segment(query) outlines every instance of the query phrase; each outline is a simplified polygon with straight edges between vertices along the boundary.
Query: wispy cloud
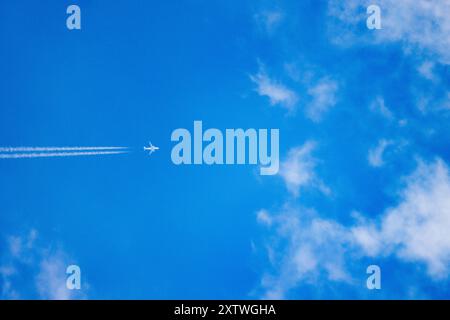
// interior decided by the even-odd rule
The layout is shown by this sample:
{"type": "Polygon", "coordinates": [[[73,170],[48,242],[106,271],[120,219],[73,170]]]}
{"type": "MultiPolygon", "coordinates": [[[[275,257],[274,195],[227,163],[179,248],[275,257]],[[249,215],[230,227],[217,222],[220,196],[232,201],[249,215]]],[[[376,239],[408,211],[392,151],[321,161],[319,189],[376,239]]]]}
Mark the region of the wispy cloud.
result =
{"type": "Polygon", "coordinates": [[[378,114],[382,116],[388,120],[392,120],[395,118],[393,112],[386,106],[384,98],[380,96],[379,96],[374,99],[370,105],[370,110],[373,112],[378,114]]]}
{"type": "Polygon", "coordinates": [[[331,79],[327,78],[321,78],[318,82],[314,84],[308,89],[308,93],[311,98],[310,102],[307,106],[306,113],[309,118],[314,121],[317,122],[321,120],[323,115],[331,108],[336,105],[337,101],[337,96],[338,86],[337,82],[331,79]]]}
{"type": "Polygon", "coordinates": [[[263,210],[265,219],[258,219],[274,233],[267,245],[267,249],[274,271],[273,273],[265,273],[262,279],[263,299],[284,299],[289,291],[304,282],[317,283],[317,278],[323,277],[330,281],[338,281],[351,282],[352,278],[346,270],[346,260],[347,244],[350,240],[350,234],[344,227],[333,221],[320,218],[313,210],[286,204],[279,213],[272,214],[263,210]],[[270,224],[264,223],[271,220],[270,224]]]}
{"type": "Polygon", "coordinates": [[[435,72],[434,74],[435,63],[431,61],[425,60],[427,61],[422,62],[420,66],[417,69],[419,73],[420,74],[425,78],[431,81],[436,81],[437,78],[435,72]]]}
{"type": "Polygon", "coordinates": [[[289,150],[287,157],[281,164],[279,174],[283,179],[288,190],[293,196],[297,197],[299,195],[301,188],[316,187],[326,193],[329,193],[329,189],[320,181],[315,173],[317,162],[312,155],[313,150],[317,147],[315,141],[308,141],[301,146],[295,147],[289,150]]]}
{"type": "Polygon", "coordinates": [[[441,63],[450,64],[450,53],[448,49],[450,45],[450,0],[404,0],[400,1],[380,0],[375,3],[382,9],[382,29],[369,34],[365,31],[364,35],[355,33],[359,24],[367,19],[366,8],[374,1],[364,0],[351,0],[347,1],[331,0],[328,8],[329,14],[338,19],[332,20],[333,25],[329,28],[336,43],[349,45],[370,39],[377,43],[384,42],[394,42],[402,44],[406,54],[413,52],[426,53],[430,57],[434,57],[441,63]]]}
{"type": "Polygon", "coordinates": [[[5,266],[0,266],[0,280],[2,284],[1,288],[0,297],[3,299],[19,299],[20,297],[19,293],[13,287],[11,279],[17,272],[17,271],[13,266],[7,265],[3,265],[5,266]]]}
{"type": "MultiPolygon", "coordinates": [[[[66,286],[66,267],[71,264],[65,253],[60,250],[47,254],[43,256],[39,263],[39,271],[35,278],[35,285],[40,298],[47,300],[65,300],[85,298],[85,296],[76,290],[69,290],[66,286]]],[[[87,287],[84,283],[82,287],[87,287]]]]}
{"type": "Polygon", "coordinates": [[[292,116],[300,105],[306,117],[315,122],[320,122],[329,110],[335,106],[338,102],[340,83],[333,77],[325,74],[318,68],[311,69],[309,66],[303,70],[295,61],[290,63],[285,63],[283,69],[282,73],[289,81],[292,87],[289,87],[279,81],[268,76],[264,66],[260,63],[259,71],[255,75],[251,75],[250,78],[257,86],[256,90],[259,95],[268,97],[271,105],[275,106],[278,105],[288,110],[292,116]]]}
{"type": "Polygon", "coordinates": [[[368,155],[368,161],[371,166],[376,167],[380,167],[384,165],[384,162],[383,155],[386,149],[390,146],[394,144],[394,142],[390,140],[382,139],[378,142],[377,146],[369,150],[368,155]]]}
{"type": "Polygon", "coordinates": [[[368,255],[385,255],[390,253],[395,254],[400,260],[420,262],[426,264],[429,275],[436,278],[443,278],[449,276],[450,254],[450,239],[447,235],[450,227],[450,179],[448,167],[443,161],[439,159],[432,163],[428,164],[421,162],[415,172],[405,179],[405,187],[400,193],[401,200],[397,206],[387,209],[377,227],[362,225],[353,230],[359,243],[368,255]]]}
{"type": "Polygon", "coordinates": [[[275,106],[278,105],[290,111],[293,111],[298,101],[298,95],[292,90],[288,88],[280,82],[270,78],[265,71],[263,67],[261,67],[258,73],[250,76],[250,79],[257,85],[256,90],[259,95],[268,97],[271,105],[275,106]]]}
{"type": "Polygon", "coordinates": [[[2,289],[0,293],[0,298],[5,299],[49,299],[56,300],[79,299],[86,298],[86,291],[88,285],[83,279],[83,285],[82,290],[70,290],[66,288],[66,267],[74,262],[67,255],[61,248],[56,249],[51,245],[43,246],[38,243],[38,233],[34,228],[27,233],[22,235],[16,235],[7,237],[7,250],[0,255],[0,282],[2,289]]]}
{"type": "Polygon", "coordinates": [[[257,24],[263,28],[266,33],[270,35],[271,34],[275,31],[278,25],[282,22],[284,15],[282,11],[274,9],[275,10],[263,10],[259,13],[255,15],[255,19],[257,24]]]}
{"type": "Polygon", "coordinates": [[[450,271],[450,239],[447,235],[450,224],[450,178],[448,166],[439,159],[430,163],[421,162],[413,173],[403,179],[405,187],[400,190],[397,205],[386,209],[379,219],[373,220],[360,215],[354,224],[349,226],[332,219],[326,219],[313,210],[287,203],[279,211],[274,213],[262,209],[257,216],[259,222],[271,231],[266,244],[272,271],[268,271],[263,275],[261,284],[264,298],[285,298],[289,291],[301,285],[313,282],[316,287],[325,278],[327,282],[354,283],[349,270],[364,257],[381,258],[396,257],[401,263],[417,262],[426,265],[428,276],[437,279],[448,278],[450,271]]]}
{"type": "Polygon", "coordinates": [[[266,225],[271,226],[273,221],[272,220],[270,216],[270,213],[266,210],[263,209],[257,212],[257,221],[262,224],[266,225]]]}

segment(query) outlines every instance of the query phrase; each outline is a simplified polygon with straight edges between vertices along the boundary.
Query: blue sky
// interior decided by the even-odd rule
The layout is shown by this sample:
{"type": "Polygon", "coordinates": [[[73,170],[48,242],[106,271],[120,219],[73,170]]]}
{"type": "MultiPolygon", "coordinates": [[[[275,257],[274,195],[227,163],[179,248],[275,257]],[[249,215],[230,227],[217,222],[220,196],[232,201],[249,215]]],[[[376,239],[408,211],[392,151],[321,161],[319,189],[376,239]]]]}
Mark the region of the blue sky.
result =
{"type": "Polygon", "coordinates": [[[81,157],[0,160],[0,298],[51,299],[74,298],[101,299],[310,299],[449,298],[450,229],[449,122],[450,108],[449,1],[337,1],[136,1],[4,1],[0,5],[0,146],[127,146],[130,154],[81,157]],[[172,163],[170,134],[177,128],[192,129],[194,120],[202,120],[205,128],[280,128],[280,173],[275,176],[260,176],[255,166],[177,166],[172,163]],[[72,291],[65,289],[65,267],[71,263],[81,266],[82,290],[72,291]],[[366,289],[366,267],[373,264],[381,266],[382,290],[366,289]],[[71,3],[81,7],[82,30],[66,29],[66,9],[71,3]],[[366,8],[373,2],[381,7],[382,30],[368,30],[366,8]],[[150,140],[161,149],[149,157],[141,148],[150,140]]]}

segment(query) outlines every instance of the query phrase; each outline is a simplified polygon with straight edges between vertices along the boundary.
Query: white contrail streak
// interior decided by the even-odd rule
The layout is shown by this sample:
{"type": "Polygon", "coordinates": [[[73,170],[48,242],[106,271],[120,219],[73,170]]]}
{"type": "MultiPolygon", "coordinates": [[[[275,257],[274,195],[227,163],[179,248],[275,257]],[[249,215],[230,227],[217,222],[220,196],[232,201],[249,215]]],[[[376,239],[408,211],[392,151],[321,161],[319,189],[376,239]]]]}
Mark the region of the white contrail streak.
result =
{"type": "Polygon", "coordinates": [[[127,147],[0,147],[0,152],[44,152],[67,151],[83,151],[104,150],[125,150],[129,148],[127,147]]]}
{"type": "Polygon", "coordinates": [[[66,157],[85,156],[108,155],[122,154],[129,153],[126,151],[95,151],[91,152],[58,152],[36,153],[16,153],[0,154],[0,159],[7,159],[28,158],[32,158],[55,157],[66,157]]]}

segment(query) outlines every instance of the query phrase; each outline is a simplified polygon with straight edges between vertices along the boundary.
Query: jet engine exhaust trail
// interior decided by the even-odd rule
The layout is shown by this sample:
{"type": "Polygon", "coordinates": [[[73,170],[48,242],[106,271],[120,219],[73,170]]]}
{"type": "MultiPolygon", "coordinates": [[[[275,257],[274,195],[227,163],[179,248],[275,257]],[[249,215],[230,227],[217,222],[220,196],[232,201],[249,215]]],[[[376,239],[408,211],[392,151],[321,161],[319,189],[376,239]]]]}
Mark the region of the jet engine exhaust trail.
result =
{"type": "Polygon", "coordinates": [[[109,155],[125,154],[129,152],[126,151],[94,151],[90,152],[58,152],[36,153],[18,153],[0,154],[0,159],[9,159],[28,158],[32,158],[55,157],[65,157],[86,156],[109,155]]]}
{"type": "Polygon", "coordinates": [[[0,152],[43,152],[66,151],[91,151],[98,150],[102,151],[111,150],[125,150],[129,148],[127,147],[0,147],[0,152]]]}

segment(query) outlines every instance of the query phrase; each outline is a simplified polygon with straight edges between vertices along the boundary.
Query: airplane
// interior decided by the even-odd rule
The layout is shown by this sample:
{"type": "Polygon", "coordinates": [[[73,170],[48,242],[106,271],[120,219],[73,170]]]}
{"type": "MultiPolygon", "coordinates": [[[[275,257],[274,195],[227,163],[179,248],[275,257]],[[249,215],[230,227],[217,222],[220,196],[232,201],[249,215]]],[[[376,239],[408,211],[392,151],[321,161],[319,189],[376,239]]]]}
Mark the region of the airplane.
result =
{"type": "Polygon", "coordinates": [[[150,155],[157,150],[159,150],[159,147],[153,146],[151,142],[149,142],[149,146],[147,147],[144,146],[144,150],[146,151],[150,151],[149,155],[150,153],[150,155]]]}

